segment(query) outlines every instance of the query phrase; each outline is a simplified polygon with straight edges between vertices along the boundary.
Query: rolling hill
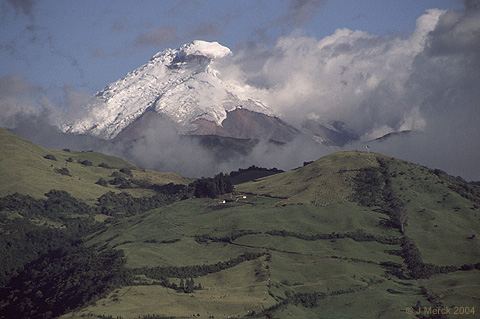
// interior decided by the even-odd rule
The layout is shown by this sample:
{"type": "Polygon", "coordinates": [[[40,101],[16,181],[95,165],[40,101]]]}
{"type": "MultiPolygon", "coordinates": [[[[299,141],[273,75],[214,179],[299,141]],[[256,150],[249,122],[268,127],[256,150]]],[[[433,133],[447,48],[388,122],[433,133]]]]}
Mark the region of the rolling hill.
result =
{"type": "Polygon", "coordinates": [[[480,211],[478,207],[478,188],[437,171],[379,154],[352,151],[332,154],[301,168],[236,186],[237,197],[225,195],[225,203],[218,200],[190,199],[148,212],[123,221],[89,237],[88,244],[97,247],[104,246],[124,250],[127,260],[126,266],[136,275],[134,284],[118,289],[95,305],[62,317],[71,318],[103,316],[134,318],[150,315],[182,318],[194,315],[206,318],[412,318],[410,306],[433,318],[430,309],[473,311],[480,297],[480,244],[477,237],[480,230],[480,211]],[[186,294],[167,287],[162,280],[179,285],[190,277],[203,288],[186,294]],[[239,258],[247,254],[259,257],[223,268],[218,266],[239,258]],[[403,232],[395,221],[397,208],[407,215],[403,232]],[[460,185],[471,187],[469,192],[459,192],[460,185]]]}
{"type": "MultiPolygon", "coordinates": [[[[470,318],[477,309],[480,297],[480,187],[440,171],[376,153],[350,151],[331,154],[297,169],[268,176],[235,186],[234,192],[211,198],[184,197],[180,200],[170,201],[154,209],[146,208],[127,215],[114,214],[107,219],[93,219],[100,211],[91,211],[92,226],[79,234],[81,246],[76,238],[64,254],[49,250],[30,261],[2,290],[8,297],[0,301],[0,316],[14,310],[20,295],[29,300],[20,302],[21,307],[31,307],[36,315],[30,317],[93,318],[411,318],[417,313],[419,318],[470,318]],[[41,305],[65,305],[64,296],[78,296],[70,306],[57,311],[41,305]]],[[[70,156],[95,163],[87,167],[79,163],[68,163],[74,180],[88,180],[90,188],[100,176],[93,173],[108,168],[98,167],[99,161],[124,168],[128,163],[99,154],[46,150],[2,132],[2,145],[8,145],[9,155],[1,158],[14,171],[16,162],[8,159],[20,152],[27,160],[18,162],[42,178],[50,176],[52,182],[68,177],[54,172],[70,156]],[[45,158],[48,154],[55,156],[57,161],[45,158]]],[[[11,207],[0,210],[2,235],[8,240],[9,227],[23,215],[11,207]]],[[[83,187],[70,186],[75,197],[90,199],[83,187]]],[[[131,185],[124,190],[148,193],[152,191],[131,185]]],[[[61,231],[53,222],[50,227],[42,227],[42,232],[61,231]]],[[[132,167],[131,174],[149,173],[132,167]]],[[[65,231],[78,229],[67,222],[65,231]]],[[[39,187],[28,191],[41,195],[39,187]]],[[[77,202],[74,209],[87,209],[77,202]]],[[[109,190],[122,191],[109,184],[109,190]]]]}
{"type": "Polygon", "coordinates": [[[49,150],[14,135],[0,127],[0,174],[2,181],[0,188],[0,196],[6,196],[17,192],[39,198],[52,189],[60,189],[68,192],[77,198],[91,202],[109,191],[117,192],[125,191],[135,196],[142,196],[153,195],[155,191],[138,188],[133,188],[120,190],[115,187],[106,187],[95,183],[101,178],[106,180],[111,179],[112,173],[117,172],[121,169],[129,169],[133,178],[159,184],[189,184],[192,180],[173,173],[163,173],[141,169],[119,158],[91,151],[81,152],[67,149],[61,150],[49,150]]]}

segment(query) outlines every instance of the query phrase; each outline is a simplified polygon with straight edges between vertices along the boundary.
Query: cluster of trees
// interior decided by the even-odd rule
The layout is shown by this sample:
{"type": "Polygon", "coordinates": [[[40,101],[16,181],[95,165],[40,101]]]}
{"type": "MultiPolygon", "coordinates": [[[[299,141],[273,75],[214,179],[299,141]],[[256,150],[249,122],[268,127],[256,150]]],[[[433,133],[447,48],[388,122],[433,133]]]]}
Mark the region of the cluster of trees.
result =
{"type": "Polygon", "coordinates": [[[103,297],[114,289],[131,281],[131,276],[124,266],[125,262],[123,252],[114,250],[106,250],[99,252],[77,243],[70,242],[55,250],[52,250],[27,265],[24,270],[10,280],[8,284],[0,290],[0,296],[4,296],[1,301],[0,318],[53,318],[103,297]]]}
{"type": "Polygon", "coordinates": [[[62,175],[68,176],[72,176],[69,170],[65,167],[63,168],[56,168],[53,170],[57,173],[58,173],[62,175]]]}
{"type": "MultiPolygon", "coordinates": [[[[110,191],[100,197],[95,206],[91,206],[75,198],[65,191],[53,190],[45,194],[46,199],[36,199],[27,195],[15,194],[0,198],[0,253],[2,260],[0,267],[0,318],[52,318],[102,297],[114,288],[133,283],[133,272],[124,267],[125,259],[121,251],[110,249],[104,246],[99,250],[93,247],[85,247],[82,242],[82,238],[92,232],[101,229],[101,225],[94,222],[94,215],[100,213],[112,216],[130,216],[168,204],[174,201],[192,196],[203,197],[213,197],[233,190],[228,175],[220,174],[210,178],[203,178],[187,186],[170,184],[164,185],[147,185],[156,191],[156,196],[137,198],[125,193],[116,194],[110,191]],[[42,226],[31,222],[39,219],[54,222],[62,227],[42,226]],[[13,219],[3,212],[14,212],[20,217],[13,219]]],[[[229,268],[241,262],[254,259],[261,255],[247,253],[236,258],[212,265],[159,269],[143,269],[150,275],[155,273],[162,278],[174,277],[183,278],[185,284],[175,288],[188,293],[202,286],[194,284],[193,277],[229,268]]],[[[132,176],[130,169],[123,169],[116,173],[127,180],[126,176],[132,176]]],[[[174,243],[179,239],[164,242],[174,243]]],[[[82,165],[90,165],[83,160],[82,165]]]]}
{"type": "Polygon", "coordinates": [[[265,255],[264,253],[247,252],[239,256],[226,261],[219,262],[214,264],[206,265],[201,265],[178,267],[171,266],[169,267],[148,267],[138,268],[134,270],[134,275],[144,275],[151,279],[164,280],[167,278],[195,278],[231,268],[243,262],[253,260],[265,255]]]}
{"type": "Polygon", "coordinates": [[[401,239],[396,237],[390,236],[385,236],[375,235],[367,233],[362,230],[352,231],[354,232],[339,233],[335,233],[335,232],[328,234],[325,233],[321,234],[308,235],[284,230],[272,230],[265,233],[273,236],[292,237],[308,241],[312,241],[326,239],[332,239],[349,238],[359,242],[374,241],[384,244],[391,245],[397,245],[401,244],[401,239]]]}
{"type": "Polygon", "coordinates": [[[85,166],[93,166],[93,163],[91,161],[87,160],[78,160],[78,163],[85,166]]]}
{"type": "Polygon", "coordinates": [[[474,264],[465,264],[461,266],[450,265],[446,266],[439,266],[432,264],[423,262],[420,252],[414,242],[409,237],[404,237],[402,241],[401,248],[401,254],[407,266],[407,272],[401,274],[405,278],[422,279],[426,279],[436,274],[444,274],[457,271],[463,271],[480,270],[480,263],[474,264]]]}
{"type": "Polygon", "coordinates": [[[67,311],[83,305],[103,296],[113,289],[130,281],[130,275],[124,266],[125,260],[121,252],[107,248],[100,252],[91,247],[84,246],[82,240],[85,235],[98,229],[99,226],[94,223],[92,215],[96,209],[76,199],[64,191],[53,190],[46,194],[47,199],[35,199],[29,196],[16,194],[0,198],[0,212],[16,212],[21,218],[8,218],[6,214],[0,214],[0,253],[2,260],[0,267],[0,318],[45,318],[56,317],[67,311]],[[34,224],[31,220],[47,219],[63,226],[55,227],[34,224]],[[78,214],[86,217],[71,217],[78,214]]]}
{"type": "Polygon", "coordinates": [[[152,184],[146,181],[132,178],[127,178],[127,176],[132,176],[131,169],[120,169],[119,173],[114,171],[111,175],[112,179],[108,181],[103,178],[99,178],[96,183],[97,184],[106,187],[108,184],[115,185],[119,188],[124,189],[131,188],[135,185],[140,188],[151,189],[155,190],[157,193],[169,196],[175,196],[176,198],[185,199],[194,196],[198,198],[214,198],[220,195],[233,192],[233,185],[230,176],[227,174],[220,173],[212,177],[207,178],[203,177],[187,185],[169,183],[164,185],[152,184]]]}
{"type": "Polygon", "coordinates": [[[243,173],[250,171],[262,171],[276,173],[280,173],[285,171],[275,168],[276,167],[269,169],[261,167],[258,167],[254,165],[251,166],[245,169],[239,168],[239,169],[235,171],[231,171],[229,174],[232,178],[243,173]]]}
{"type": "Polygon", "coordinates": [[[52,154],[48,154],[43,157],[46,159],[52,160],[54,161],[58,161],[56,157],[52,154]]]}
{"type": "Polygon", "coordinates": [[[0,287],[6,285],[11,278],[16,276],[22,270],[24,266],[50,251],[50,250],[59,248],[66,242],[72,241],[74,236],[58,229],[45,226],[37,226],[22,217],[14,220],[2,217],[0,221],[1,226],[0,245],[0,255],[2,259],[0,266],[0,287]]]}
{"type": "Polygon", "coordinates": [[[231,171],[229,174],[234,185],[250,181],[255,179],[272,175],[283,172],[284,171],[276,168],[269,169],[253,165],[245,169],[240,168],[235,171],[231,171]]]}
{"type": "Polygon", "coordinates": [[[221,173],[216,175],[212,178],[202,178],[197,180],[189,185],[193,190],[195,197],[200,198],[214,198],[219,195],[233,192],[233,186],[231,180],[230,175],[221,173]]]}
{"type": "Polygon", "coordinates": [[[396,228],[403,234],[404,234],[408,219],[404,203],[396,196],[392,187],[392,182],[388,170],[388,163],[383,158],[377,158],[377,162],[379,163],[379,167],[368,167],[360,169],[354,179],[355,185],[355,192],[351,199],[357,201],[361,205],[370,207],[377,206],[390,218],[383,221],[382,226],[396,228]]]}
{"type": "Polygon", "coordinates": [[[167,279],[165,283],[164,281],[164,286],[176,290],[177,292],[190,293],[196,292],[194,291],[203,289],[203,288],[201,284],[195,285],[194,279],[192,278],[184,280],[183,277],[180,281],[179,285],[178,285],[174,283],[170,283],[167,279]]]}
{"type": "Polygon", "coordinates": [[[207,234],[199,235],[195,235],[195,240],[199,243],[206,243],[209,241],[220,242],[231,243],[237,239],[239,238],[247,235],[260,234],[260,232],[254,232],[250,230],[246,230],[248,231],[241,231],[233,233],[229,235],[220,237],[214,236],[207,234]]]}
{"type": "Polygon", "coordinates": [[[175,199],[171,197],[160,194],[148,197],[135,197],[125,192],[117,193],[111,191],[106,193],[97,199],[97,203],[96,212],[110,216],[131,216],[172,203],[175,199]]]}
{"type": "MultiPolygon", "coordinates": [[[[323,233],[309,235],[285,230],[271,230],[264,233],[273,236],[292,237],[308,241],[324,240],[328,240],[345,238],[349,238],[359,242],[374,241],[384,244],[391,245],[399,245],[402,243],[402,239],[394,236],[385,236],[369,234],[362,230],[358,230],[344,233],[338,233],[334,232],[329,234],[323,233]]],[[[256,232],[249,230],[236,232],[225,236],[218,237],[207,234],[195,235],[195,240],[199,243],[207,243],[208,241],[232,243],[232,242],[241,237],[249,235],[263,234],[260,232],[256,232]]]]}
{"type": "Polygon", "coordinates": [[[57,190],[52,190],[45,194],[48,199],[35,199],[28,195],[24,195],[17,193],[0,198],[0,211],[15,211],[24,217],[48,217],[55,220],[60,220],[64,222],[72,221],[64,215],[81,214],[85,214],[89,215],[93,213],[92,207],[88,205],[84,202],[75,198],[65,191],[57,190]]]}
{"type": "Polygon", "coordinates": [[[331,292],[327,294],[321,292],[303,293],[293,293],[289,291],[285,291],[286,298],[274,305],[264,310],[260,313],[252,312],[247,315],[249,317],[257,317],[264,316],[267,318],[273,318],[275,313],[280,310],[283,309],[289,305],[300,305],[306,308],[313,308],[317,306],[319,302],[329,296],[334,295],[340,295],[344,294],[353,293],[359,290],[362,290],[366,288],[358,288],[356,289],[350,288],[346,290],[339,290],[331,292]]]}

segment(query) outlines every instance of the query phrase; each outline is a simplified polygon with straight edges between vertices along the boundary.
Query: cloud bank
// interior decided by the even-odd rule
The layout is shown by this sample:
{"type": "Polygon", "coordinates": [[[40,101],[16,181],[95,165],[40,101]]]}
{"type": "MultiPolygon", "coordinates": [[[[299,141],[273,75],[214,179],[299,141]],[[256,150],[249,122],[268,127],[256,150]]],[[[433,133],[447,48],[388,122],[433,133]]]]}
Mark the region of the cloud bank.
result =
{"type": "MultiPolygon", "coordinates": [[[[246,82],[259,89],[256,93],[266,100],[275,113],[288,122],[300,126],[305,119],[312,119],[327,124],[333,121],[341,121],[363,141],[371,140],[391,132],[410,130],[422,132],[421,135],[391,139],[387,142],[376,145],[378,151],[446,170],[473,179],[480,179],[479,165],[480,159],[480,92],[480,10],[478,1],[465,1],[465,9],[461,11],[431,9],[417,19],[415,31],[406,38],[397,35],[389,36],[378,36],[356,30],[338,29],[331,35],[321,39],[304,36],[298,32],[279,38],[272,49],[261,47],[249,47],[233,56],[236,71],[230,65],[227,69],[229,74],[242,75],[246,82]]],[[[365,148],[360,143],[349,147],[365,148]]]]}

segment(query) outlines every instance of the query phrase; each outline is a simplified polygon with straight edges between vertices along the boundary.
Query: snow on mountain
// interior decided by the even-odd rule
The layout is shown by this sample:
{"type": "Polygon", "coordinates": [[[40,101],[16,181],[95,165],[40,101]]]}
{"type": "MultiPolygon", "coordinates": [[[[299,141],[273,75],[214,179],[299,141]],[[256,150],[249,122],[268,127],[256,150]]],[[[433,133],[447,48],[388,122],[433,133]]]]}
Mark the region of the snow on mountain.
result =
{"type": "Polygon", "coordinates": [[[86,115],[62,126],[63,132],[90,134],[106,139],[113,139],[123,130],[147,112],[152,111],[167,117],[179,125],[186,132],[191,132],[198,128],[194,122],[201,120],[212,122],[221,127],[222,123],[227,117],[227,113],[240,108],[267,115],[273,115],[269,108],[257,99],[246,96],[245,92],[251,91],[248,85],[230,81],[225,83],[220,77],[220,72],[216,70],[212,62],[218,59],[224,58],[231,54],[231,50],[215,42],[208,42],[196,40],[177,49],[167,49],[158,53],[144,65],[129,73],[123,78],[111,84],[96,94],[94,99],[86,106],[86,115]]]}

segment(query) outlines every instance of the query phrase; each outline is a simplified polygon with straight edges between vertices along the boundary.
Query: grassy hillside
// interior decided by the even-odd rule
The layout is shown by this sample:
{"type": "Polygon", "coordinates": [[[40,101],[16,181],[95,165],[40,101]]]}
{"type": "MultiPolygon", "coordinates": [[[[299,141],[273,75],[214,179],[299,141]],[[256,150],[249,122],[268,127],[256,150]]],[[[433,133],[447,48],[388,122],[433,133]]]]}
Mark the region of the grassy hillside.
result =
{"type": "MultiPolygon", "coordinates": [[[[350,151],[331,154],[301,168],[236,186],[236,193],[217,199],[189,199],[109,224],[106,228],[91,235],[87,240],[87,245],[109,249],[123,250],[127,259],[126,264],[136,278],[135,282],[117,290],[95,304],[64,316],[61,318],[97,318],[109,316],[123,318],[175,317],[230,318],[412,318],[411,309],[422,310],[423,317],[438,318],[424,309],[466,309],[479,311],[480,289],[480,192],[478,187],[434,170],[374,153],[350,151]],[[203,288],[187,293],[173,289],[191,278],[203,288]],[[244,260],[245,254],[251,254],[252,259],[244,260]]],[[[444,318],[471,318],[465,314],[448,316],[444,318]]]]}
{"type": "Polygon", "coordinates": [[[370,154],[354,151],[335,153],[324,157],[301,168],[266,178],[239,185],[235,188],[239,191],[284,199],[281,203],[288,204],[300,204],[311,203],[315,205],[325,206],[330,204],[346,202],[353,191],[353,179],[358,169],[366,167],[374,167],[378,166],[375,157],[380,155],[370,154]]]}
{"type": "Polygon", "coordinates": [[[35,197],[15,195],[0,199],[0,248],[2,252],[0,318],[9,318],[20,310],[23,317],[107,318],[412,318],[411,310],[420,311],[419,318],[471,318],[480,300],[480,187],[444,173],[380,154],[354,151],[334,153],[295,170],[256,179],[252,182],[236,185],[233,193],[214,198],[192,198],[193,190],[176,192],[175,187],[155,188],[151,184],[187,184],[192,181],[173,173],[160,173],[137,168],[121,159],[93,152],[44,149],[0,129],[0,197],[17,192],[35,197]],[[436,316],[435,309],[458,310],[461,314],[436,316]],[[107,194],[95,205],[90,205],[103,194],[107,194]],[[102,186],[96,183],[101,179],[109,181],[102,186]]]}
{"type": "Polygon", "coordinates": [[[107,187],[101,186],[95,183],[101,178],[109,180],[111,175],[123,168],[130,168],[134,178],[145,180],[152,183],[163,184],[173,183],[178,184],[188,184],[191,180],[174,173],[162,173],[139,169],[119,158],[95,152],[79,152],[71,150],[50,150],[40,147],[35,144],[14,135],[5,130],[0,128],[0,177],[2,181],[0,185],[0,197],[12,194],[16,192],[40,198],[51,189],[60,189],[68,192],[77,198],[85,200],[92,201],[109,191],[119,192],[126,191],[135,196],[142,196],[153,195],[155,191],[137,188],[121,190],[111,185],[107,187]],[[68,171],[69,175],[61,174],[68,171]]]}

